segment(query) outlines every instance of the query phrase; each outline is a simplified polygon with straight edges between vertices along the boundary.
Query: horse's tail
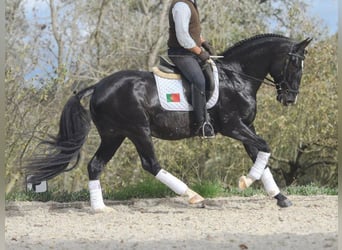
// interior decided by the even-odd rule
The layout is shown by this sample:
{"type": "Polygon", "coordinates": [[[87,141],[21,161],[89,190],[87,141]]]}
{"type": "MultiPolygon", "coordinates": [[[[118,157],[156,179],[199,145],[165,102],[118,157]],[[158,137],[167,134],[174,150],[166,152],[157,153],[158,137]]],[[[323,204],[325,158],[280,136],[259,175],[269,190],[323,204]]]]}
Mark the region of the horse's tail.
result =
{"type": "Polygon", "coordinates": [[[59,127],[59,131],[57,136],[50,136],[51,139],[43,141],[40,143],[48,145],[47,152],[40,153],[33,159],[28,162],[25,168],[29,183],[37,184],[44,180],[47,180],[52,178],[63,172],[73,170],[77,165],[80,158],[80,151],[86,139],[90,129],[91,121],[90,114],[81,104],[81,99],[92,94],[94,90],[94,85],[81,91],[70,98],[64,107],[60,118],[59,127]],[[73,161],[76,161],[72,166],[68,168],[69,164],[73,161]]]}

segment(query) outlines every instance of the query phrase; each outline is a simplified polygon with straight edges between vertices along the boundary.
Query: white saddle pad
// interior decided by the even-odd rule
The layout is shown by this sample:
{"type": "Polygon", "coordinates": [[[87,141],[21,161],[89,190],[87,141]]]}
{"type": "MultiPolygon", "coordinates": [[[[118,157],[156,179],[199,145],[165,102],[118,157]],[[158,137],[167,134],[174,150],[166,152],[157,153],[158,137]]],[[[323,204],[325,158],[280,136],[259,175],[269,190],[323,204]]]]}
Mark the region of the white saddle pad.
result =
{"type": "MultiPolygon", "coordinates": [[[[162,107],[166,110],[171,111],[192,111],[193,109],[192,105],[188,102],[185,96],[184,91],[183,84],[181,79],[171,79],[162,77],[158,75],[154,74],[157,86],[159,99],[162,107]]],[[[206,108],[208,109],[212,108],[216,103],[218,99],[219,93],[219,82],[218,73],[216,65],[212,61],[214,79],[215,85],[212,97],[207,101],[206,108]]]]}

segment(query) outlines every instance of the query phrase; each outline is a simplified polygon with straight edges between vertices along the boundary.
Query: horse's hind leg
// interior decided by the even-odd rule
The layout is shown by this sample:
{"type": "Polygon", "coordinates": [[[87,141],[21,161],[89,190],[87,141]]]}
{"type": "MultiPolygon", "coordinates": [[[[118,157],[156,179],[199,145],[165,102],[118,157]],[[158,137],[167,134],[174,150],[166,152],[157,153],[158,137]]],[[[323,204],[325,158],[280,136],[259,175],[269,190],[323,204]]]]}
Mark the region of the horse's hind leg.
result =
{"type": "Polygon", "coordinates": [[[116,151],[120,146],[125,138],[126,137],[120,136],[107,136],[102,138],[101,143],[97,151],[88,165],[89,185],[90,198],[91,208],[96,212],[101,211],[105,211],[106,207],[103,201],[102,191],[99,179],[100,175],[102,172],[106,163],[112,158],[116,151]]]}
{"type": "Polygon", "coordinates": [[[161,168],[156,158],[153,145],[152,138],[145,132],[143,132],[139,135],[135,134],[135,136],[129,137],[134,144],[138,152],[143,168],[150,173],[156,177],[156,179],[160,181],[167,186],[172,190],[179,195],[184,195],[188,196],[190,205],[201,202],[205,199],[192,190],[183,182],[165,170],[161,168]]]}

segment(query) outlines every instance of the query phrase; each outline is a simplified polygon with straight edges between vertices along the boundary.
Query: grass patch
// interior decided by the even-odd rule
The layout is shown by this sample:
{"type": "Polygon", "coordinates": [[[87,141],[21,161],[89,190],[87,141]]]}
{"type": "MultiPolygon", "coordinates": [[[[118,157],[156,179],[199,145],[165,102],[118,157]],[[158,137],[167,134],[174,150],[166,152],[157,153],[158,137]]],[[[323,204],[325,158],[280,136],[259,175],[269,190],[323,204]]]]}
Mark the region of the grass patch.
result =
{"type": "Polygon", "coordinates": [[[198,193],[202,196],[206,198],[212,198],[222,196],[227,196],[226,191],[223,187],[219,182],[203,182],[201,183],[196,183],[191,187],[194,191],[198,193]]]}
{"type": "Polygon", "coordinates": [[[337,188],[323,187],[319,187],[313,184],[309,184],[311,185],[301,186],[290,186],[285,188],[284,191],[289,195],[302,195],[306,196],[313,195],[338,195],[338,190],[337,188]]]}
{"type": "Polygon", "coordinates": [[[166,186],[160,182],[153,179],[147,178],[145,181],[126,187],[116,191],[108,190],[104,192],[104,199],[115,200],[126,200],[134,198],[153,198],[172,197],[176,195],[175,193],[166,186]]]}
{"type": "MultiPolygon", "coordinates": [[[[163,184],[153,178],[146,178],[146,180],[130,186],[115,191],[111,190],[103,190],[103,196],[105,200],[127,200],[137,198],[154,198],[173,197],[177,195],[163,184]]],[[[11,193],[6,195],[6,201],[40,201],[45,202],[50,201],[63,202],[86,201],[90,199],[88,190],[83,190],[76,192],[71,192],[52,190],[42,193],[36,193],[32,191],[25,192],[25,191],[11,193]]],[[[243,191],[241,191],[236,188],[225,189],[220,182],[204,182],[191,185],[192,189],[197,192],[205,198],[226,197],[233,196],[248,197],[256,195],[266,195],[263,189],[250,187],[243,191]]],[[[338,188],[320,187],[312,184],[305,186],[291,186],[281,190],[287,195],[302,195],[306,196],[315,195],[338,195],[338,188]]]]}
{"type": "Polygon", "coordinates": [[[28,192],[23,191],[10,193],[11,194],[6,195],[6,201],[40,201],[45,202],[50,201],[63,202],[84,201],[89,201],[90,198],[88,190],[83,190],[76,192],[72,192],[72,193],[64,191],[49,190],[49,191],[41,193],[36,193],[33,191],[26,191],[28,192]]]}

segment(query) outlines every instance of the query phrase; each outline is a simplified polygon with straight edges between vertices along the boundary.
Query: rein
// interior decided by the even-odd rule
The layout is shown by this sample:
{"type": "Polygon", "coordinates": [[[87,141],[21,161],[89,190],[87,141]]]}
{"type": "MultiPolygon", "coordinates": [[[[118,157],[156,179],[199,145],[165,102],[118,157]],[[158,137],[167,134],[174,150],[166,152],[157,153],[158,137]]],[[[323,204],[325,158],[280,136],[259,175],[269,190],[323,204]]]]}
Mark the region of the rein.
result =
{"type": "Polygon", "coordinates": [[[269,86],[275,87],[279,86],[278,85],[274,80],[267,77],[266,77],[263,79],[254,77],[244,73],[235,71],[233,70],[228,69],[226,70],[231,72],[247,78],[258,81],[265,84],[269,86]],[[267,81],[264,80],[266,79],[267,81]]]}
{"type": "MultiPolygon", "coordinates": [[[[273,87],[277,86],[276,82],[274,80],[267,77],[266,77],[263,79],[257,78],[244,73],[235,71],[233,70],[227,69],[227,71],[243,76],[248,78],[254,80],[261,82],[265,84],[273,87]],[[268,80],[269,82],[264,81],[264,79],[268,80]]],[[[210,58],[213,59],[220,59],[225,57],[223,56],[216,56],[211,55],[210,58]]],[[[222,65],[224,65],[223,63],[222,65]]]]}
{"type": "Polygon", "coordinates": [[[268,77],[266,77],[263,79],[254,77],[250,75],[240,72],[234,70],[228,69],[224,67],[225,69],[226,70],[235,74],[263,83],[269,86],[275,87],[277,89],[278,93],[283,91],[282,86],[283,85],[287,86],[286,92],[299,93],[299,91],[291,88],[288,83],[287,79],[286,78],[288,66],[290,61],[292,57],[298,58],[303,61],[306,57],[292,52],[293,48],[293,44],[290,51],[287,55],[290,57],[286,60],[286,63],[280,77],[284,78],[279,82],[276,81],[268,77]],[[266,79],[267,81],[264,80],[266,79]]]}

